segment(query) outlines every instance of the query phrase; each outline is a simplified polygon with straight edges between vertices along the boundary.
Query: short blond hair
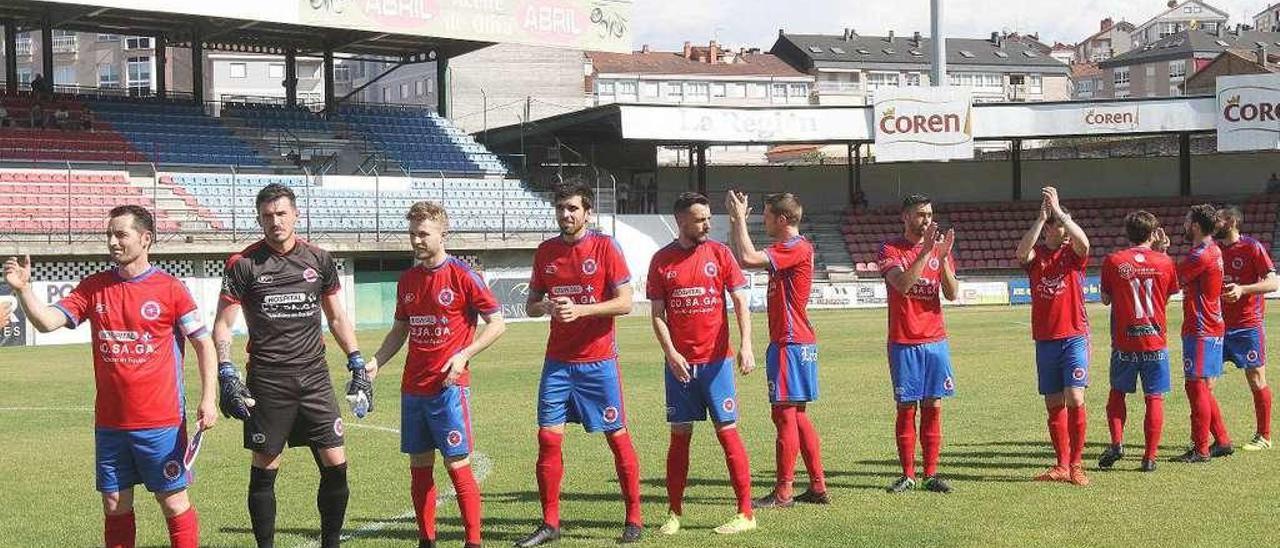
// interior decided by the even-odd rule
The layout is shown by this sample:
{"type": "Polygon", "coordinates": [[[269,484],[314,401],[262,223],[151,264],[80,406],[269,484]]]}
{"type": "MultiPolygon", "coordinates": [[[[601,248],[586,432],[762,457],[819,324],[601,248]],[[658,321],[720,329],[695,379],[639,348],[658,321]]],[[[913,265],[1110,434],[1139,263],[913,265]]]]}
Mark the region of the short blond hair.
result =
{"type": "Polygon", "coordinates": [[[411,222],[432,221],[439,223],[443,229],[447,230],[449,226],[448,214],[444,207],[436,203],[428,201],[421,201],[413,204],[406,215],[405,218],[411,222]]]}

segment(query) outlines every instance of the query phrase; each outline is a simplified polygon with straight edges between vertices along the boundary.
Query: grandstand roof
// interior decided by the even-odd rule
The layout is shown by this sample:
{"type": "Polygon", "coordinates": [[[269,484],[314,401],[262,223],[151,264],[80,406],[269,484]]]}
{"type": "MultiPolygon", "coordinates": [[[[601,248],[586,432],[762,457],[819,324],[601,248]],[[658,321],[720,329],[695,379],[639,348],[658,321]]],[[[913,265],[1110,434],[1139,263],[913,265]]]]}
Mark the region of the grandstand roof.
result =
{"type": "Polygon", "coordinates": [[[1193,57],[1212,58],[1229,49],[1252,49],[1262,44],[1270,48],[1280,48],[1280,33],[1252,31],[1221,31],[1213,33],[1202,30],[1185,30],[1152,43],[1098,63],[1102,69],[1193,57]]]}
{"type": "MultiPolygon", "coordinates": [[[[433,51],[442,56],[450,57],[485,47],[491,43],[380,32],[331,28],[264,21],[80,5],[32,0],[4,0],[0,5],[0,19],[13,19],[21,32],[39,30],[47,14],[56,29],[144,36],[165,36],[171,45],[181,47],[189,44],[198,29],[207,49],[280,54],[287,48],[295,48],[303,55],[319,55],[327,48],[346,53],[404,58],[433,51]]],[[[282,3],[289,0],[264,0],[282,3]]]]}
{"type": "MultiPolygon", "coordinates": [[[[789,34],[781,31],[770,52],[789,58],[799,54],[805,69],[816,67],[838,67],[852,65],[910,65],[924,67],[932,62],[932,38],[909,36],[863,36],[850,32],[847,38],[841,35],[789,34]]],[[[1070,69],[1067,65],[1043,53],[1032,40],[1024,40],[1018,37],[994,39],[947,38],[947,65],[954,68],[975,70],[979,67],[1026,68],[1039,72],[1067,74],[1070,69]]]]}

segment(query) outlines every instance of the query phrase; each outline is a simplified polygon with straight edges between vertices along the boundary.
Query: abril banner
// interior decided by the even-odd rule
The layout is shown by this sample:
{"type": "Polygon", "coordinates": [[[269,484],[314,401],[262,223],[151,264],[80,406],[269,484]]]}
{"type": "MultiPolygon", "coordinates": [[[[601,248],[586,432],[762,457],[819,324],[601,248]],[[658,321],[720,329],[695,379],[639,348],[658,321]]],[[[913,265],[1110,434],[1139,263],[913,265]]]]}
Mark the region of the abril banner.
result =
{"type": "Polygon", "coordinates": [[[1264,74],[1262,75],[1223,76],[1217,77],[1217,150],[1224,151],[1280,150],[1280,74],[1264,74]]]}
{"type": "Polygon", "coordinates": [[[971,89],[966,88],[934,87],[903,87],[899,88],[882,88],[875,91],[874,104],[875,158],[877,162],[918,161],[965,159],[973,159],[973,114],[971,89]]]}
{"type": "Polygon", "coordinates": [[[7,346],[25,346],[26,332],[26,320],[25,315],[17,300],[17,296],[13,294],[11,287],[6,284],[0,284],[0,347],[7,346]]]}
{"type": "Polygon", "coordinates": [[[296,0],[300,2],[299,19],[302,24],[485,42],[496,42],[621,52],[629,52],[631,48],[631,0],[493,0],[471,1],[431,0],[296,0]]]}

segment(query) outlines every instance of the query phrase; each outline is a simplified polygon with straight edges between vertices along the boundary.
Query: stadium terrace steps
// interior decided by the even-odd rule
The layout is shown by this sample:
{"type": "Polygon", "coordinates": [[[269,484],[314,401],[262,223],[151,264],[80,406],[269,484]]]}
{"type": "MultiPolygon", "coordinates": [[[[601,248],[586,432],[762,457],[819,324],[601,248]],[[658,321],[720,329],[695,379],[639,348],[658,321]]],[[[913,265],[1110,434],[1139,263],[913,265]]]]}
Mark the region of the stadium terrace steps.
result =
{"type": "Polygon", "coordinates": [[[145,158],[133,150],[125,138],[96,120],[88,108],[74,98],[61,96],[41,103],[42,114],[33,119],[31,111],[36,101],[28,95],[0,95],[0,105],[6,110],[8,125],[0,128],[0,159],[45,162],[61,161],[84,162],[142,162],[145,158]],[[66,111],[67,117],[61,121],[55,120],[55,114],[60,110],[66,111]]]}
{"type": "Polygon", "coordinates": [[[267,166],[268,162],[215,118],[206,115],[200,106],[178,103],[162,103],[120,98],[113,99],[99,98],[87,102],[102,124],[125,136],[135,150],[141,153],[147,161],[164,164],[267,166]]]}
{"type": "Polygon", "coordinates": [[[179,221],[169,216],[165,209],[157,208],[152,195],[130,182],[124,172],[74,172],[69,175],[64,171],[33,171],[0,171],[0,230],[13,233],[43,234],[72,232],[83,233],[100,233],[104,227],[104,219],[110,209],[118,205],[135,204],[149,208],[155,212],[158,232],[175,231],[181,228],[179,221]]]}
{"type": "Polygon", "coordinates": [[[507,171],[497,157],[449,122],[426,108],[358,105],[340,106],[338,119],[346,123],[353,132],[361,134],[369,143],[389,154],[408,172],[496,176],[505,175],[507,171]]]}
{"type": "MultiPolygon", "coordinates": [[[[1091,238],[1091,258],[1096,262],[1109,253],[1129,245],[1123,230],[1123,217],[1132,210],[1143,209],[1155,214],[1170,233],[1173,242],[1169,254],[1176,259],[1187,253],[1188,246],[1179,235],[1188,206],[1199,203],[1238,202],[1244,211],[1245,221],[1242,231],[1256,238],[1270,249],[1278,238],[1277,210],[1280,206],[1280,194],[1228,198],[1212,196],[1064,200],[1063,204],[1091,238]]],[[[935,204],[935,219],[945,227],[955,227],[957,231],[956,256],[959,270],[991,270],[1020,268],[1012,255],[1021,237],[1038,213],[1039,201],[935,204]]],[[[880,243],[902,233],[902,225],[897,206],[884,206],[856,212],[848,212],[840,229],[844,235],[845,247],[854,260],[856,272],[861,276],[879,276],[876,257],[880,243]]]]}

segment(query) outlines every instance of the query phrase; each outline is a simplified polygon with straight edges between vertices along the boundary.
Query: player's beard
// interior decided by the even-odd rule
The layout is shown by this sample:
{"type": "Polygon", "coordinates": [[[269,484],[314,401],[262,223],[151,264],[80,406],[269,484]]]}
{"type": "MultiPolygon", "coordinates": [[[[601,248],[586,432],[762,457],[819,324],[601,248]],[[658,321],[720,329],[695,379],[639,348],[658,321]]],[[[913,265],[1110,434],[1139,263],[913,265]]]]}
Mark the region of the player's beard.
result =
{"type": "Polygon", "coordinates": [[[567,237],[571,237],[580,235],[587,225],[585,219],[580,222],[576,221],[561,221],[560,228],[561,235],[567,237]]]}

